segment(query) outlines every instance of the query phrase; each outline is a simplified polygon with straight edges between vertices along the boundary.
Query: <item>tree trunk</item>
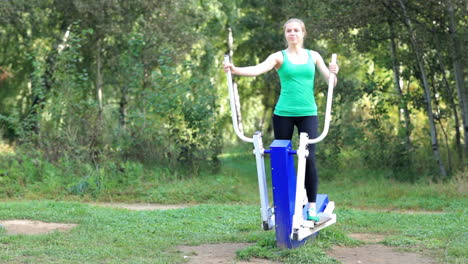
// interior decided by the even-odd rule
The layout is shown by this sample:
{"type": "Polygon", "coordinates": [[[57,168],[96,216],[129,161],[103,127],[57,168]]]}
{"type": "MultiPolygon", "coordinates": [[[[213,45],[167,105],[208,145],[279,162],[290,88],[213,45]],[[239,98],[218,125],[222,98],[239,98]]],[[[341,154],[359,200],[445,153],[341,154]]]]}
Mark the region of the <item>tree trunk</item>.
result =
{"type": "Polygon", "coordinates": [[[31,123],[30,127],[33,132],[38,135],[40,131],[39,122],[39,116],[43,111],[47,93],[51,90],[54,82],[53,78],[54,78],[55,67],[57,55],[61,53],[64,48],[67,44],[71,26],[69,26],[63,29],[63,38],[57,38],[55,44],[55,49],[52,49],[48,55],[45,61],[45,70],[43,76],[43,85],[33,86],[32,93],[33,97],[30,110],[28,114],[28,118],[31,123]]]}
{"type": "Polygon", "coordinates": [[[443,78],[444,84],[448,98],[447,98],[454,115],[455,144],[456,151],[460,159],[462,159],[463,155],[461,147],[461,134],[459,129],[460,125],[457,108],[455,101],[453,97],[453,92],[449,84],[446,74],[446,68],[441,53],[442,51],[439,39],[436,32],[432,31],[435,39],[434,42],[436,46],[436,52],[440,70],[443,78]]]}
{"type": "Polygon", "coordinates": [[[147,121],[147,102],[145,94],[149,87],[150,87],[151,81],[150,76],[151,78],[151,74],[150,64],[144,62],[143,77],[143,82],[141,95],[140,104],[143,117],[143,124],[141,128],[141,132],[143,136],[146,127],[147,121]]]}
{"type": "MultiPolygon", "coordinates": [[[[434,100],[436,116],[435,121],[439,123],[439,126],[441,130],[444,137],[445,146],[447,151],[447,157],[448,167],[447,169],[449,173],[452,171],[452,164],[451,151],[449,145],[449,141],[447,133],[443,123],[442,120],[443,117],[440,110],[440,106],[438,97],[436,96],[434,100]]],[[[436,82],[434,76],[434,75],[431,76],[432,92],[437,95],[437,89],[435,84],[436,82]]]]}
{"type": "Polygon", "coordinates": [[[103,109],[102,98],[102,93],[103,79],[102,75],[101,46],[101,40],[97,40],[96,67],[96,93],[98,104],[98,120],[102,120],[103,109]]]}
{"type": "Polygon", "coordinates": [[[119,122],[120,130],[122,131],[126,129],[126,118],[127,114],[128,96],[128,89],[127,84],[123,84],[121,88],[121,95],[119,105],[119,122]]]}
{"type": "Polygon", "coordinates": [[[395,88],[400,99],[400,105],[398,110],[402,109],[404,112],[405,130],[406,148],[409,154],[411,148],[411,122],[410,115],[407,103],[404,96],[402,89],[400,85],[400,81],[399,64],[397,60],[397,52],[393,24],[390,20],[388,22],[390,29],[391,51],[392,67],[394,74],[395,88]]]}
{"type": "Polygon", "coordinates": [[[456,82],[460,108],[463,121],[464,135],[464,149],[465,157],[468,157],[468,93],[464,86],[464,76],[463,53],[461,52],[460,41],[458,37],[458,33],[455,21],[455,16],[452,3],[452,0],[447,0],[447,9],[449,17],[449,31],[450,39],[452,43],[451,47],[451,51],[456,82]]]}
{"type": "Polygon", "coordinates": [[[423,85],[428,117],[430,128],[431,141],[434,157],[438,165],[441,177],[448,177],[440,155],[437,136],[437,131],[435,125],[432,107],[431,102],[431,93],[428,82],[424,65],[422,54],[416,39],[415,33],[413,29],[411,21],[407,13],[406,7],[402,0],[399,0],[399,2],[403,12],[403,14],[407,28],[414,51],[418,65],[420,73],[420,77],[423,85]]]}
{"type": "Polygon", "coordinates": [[[96,43],[96,78],[95,82],[96,94],[96,99],[98,104],[98,108],[97,119],[94,125],[94,129],[91,133],[91,140],[89,145],[90,149],[90,156],[93,163],[97,168],[99,165],[100,155],[100,151],[99,147],[102,141],[103,121],[103,115],[102,92],[103,83],[102,68],[101,39],[97,39],[96,43]]]}

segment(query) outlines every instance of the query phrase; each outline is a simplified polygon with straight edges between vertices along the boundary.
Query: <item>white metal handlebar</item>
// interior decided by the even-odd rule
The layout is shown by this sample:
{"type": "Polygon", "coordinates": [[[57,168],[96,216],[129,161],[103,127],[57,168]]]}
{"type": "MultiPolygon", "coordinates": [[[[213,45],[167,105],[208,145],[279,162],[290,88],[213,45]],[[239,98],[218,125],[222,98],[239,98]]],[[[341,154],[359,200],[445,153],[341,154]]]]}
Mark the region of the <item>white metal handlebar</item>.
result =
{"type": "MultiPolygon", "coordinates": [[[[330,72],[329,75],[328,88],[327,99],[325,117],[324,126],[321,135],[316,138],[308,140],[308,144],[313,144],[317,143],[321,141],[325,138],[328,133],[331,120],[332,99],[333,95],[334,86],[336,75],[330,72]]],[[[336,54],[332,54],[332,56],[331,63],[336,64],[336,60],[337,56],[336,54]]]]}
{"type": "MultiPolygon", "coordinates": [[[[236,107],[235,96],[235,92],[233,87],[231,71],[229,69],[226,74],[228,85],[229,94],[230,100],[231,113],[234,130],[237,136],[243,141],[253,143],[253,138],[246,137],[240,130],[239,128],[237,112],[236,107]]],[[[225,55],[224,58],[224,62],[229,62],[229,55],[225,55]]]]}

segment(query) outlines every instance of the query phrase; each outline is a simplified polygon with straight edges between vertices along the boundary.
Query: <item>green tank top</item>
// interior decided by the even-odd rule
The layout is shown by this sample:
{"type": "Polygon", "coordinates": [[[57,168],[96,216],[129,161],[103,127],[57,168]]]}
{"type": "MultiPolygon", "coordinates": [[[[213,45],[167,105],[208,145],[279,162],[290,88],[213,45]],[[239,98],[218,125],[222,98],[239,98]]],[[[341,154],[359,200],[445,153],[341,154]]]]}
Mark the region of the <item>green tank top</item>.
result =
{"type": "Polygon", "coordinates": [[[307,50],[309,57],[308,61],[304,64],[294,64],[288,60],[286,51],[282,50],[283,58],[283,62],[281,66],[277,71],[280,79],[281,89],[279,98],[274,111],[274,115],[285,116],[312,116],[317,115],[317,106],[315,101],[314,92],[315,64],[309,49],[307,50]]]}

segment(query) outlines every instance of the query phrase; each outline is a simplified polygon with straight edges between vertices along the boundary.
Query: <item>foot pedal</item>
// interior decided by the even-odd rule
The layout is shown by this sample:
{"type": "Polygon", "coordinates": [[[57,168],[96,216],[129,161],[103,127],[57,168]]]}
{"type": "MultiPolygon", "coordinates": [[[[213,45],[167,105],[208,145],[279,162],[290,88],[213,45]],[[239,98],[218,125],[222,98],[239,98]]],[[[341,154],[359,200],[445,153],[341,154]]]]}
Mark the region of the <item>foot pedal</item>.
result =
{"type": "Polygon", "coordinates": [[[323,213],[320,213],[316,216],[320,219],[317,222],[309,220],[303,222],[301,226],[305,228],[307,228],[314,229],[314,228],[326,223],[332,219],[333,218],[328,215],[323,213]]]}
{"type": "Polygon", "coordinates": [[[316,216],[318,216],[320,220],[314,224],[316,225],[314,226],[319,226],[323,224],[324,224],[332,219],[333,218],[328,215],[323,213],[320,213],[316,216]]]}

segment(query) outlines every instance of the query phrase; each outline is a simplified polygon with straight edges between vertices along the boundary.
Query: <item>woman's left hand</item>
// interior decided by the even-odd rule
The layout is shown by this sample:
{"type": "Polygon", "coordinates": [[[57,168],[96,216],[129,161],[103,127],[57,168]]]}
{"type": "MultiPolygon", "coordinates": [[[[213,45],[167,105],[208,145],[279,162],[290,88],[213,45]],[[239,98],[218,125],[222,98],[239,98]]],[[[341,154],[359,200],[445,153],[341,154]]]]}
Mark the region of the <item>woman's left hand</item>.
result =
{"type": "Polygon", "coordinates": [[[330,63],[329,66],[329,70],[330,72],[335,74],[336,75],[338,74],[339,70],[339,66],[335,63],[330,63]]]}

